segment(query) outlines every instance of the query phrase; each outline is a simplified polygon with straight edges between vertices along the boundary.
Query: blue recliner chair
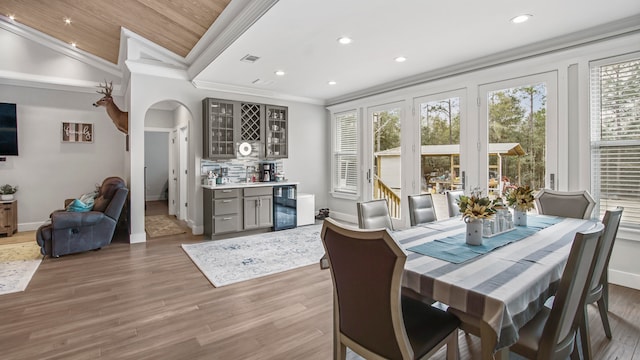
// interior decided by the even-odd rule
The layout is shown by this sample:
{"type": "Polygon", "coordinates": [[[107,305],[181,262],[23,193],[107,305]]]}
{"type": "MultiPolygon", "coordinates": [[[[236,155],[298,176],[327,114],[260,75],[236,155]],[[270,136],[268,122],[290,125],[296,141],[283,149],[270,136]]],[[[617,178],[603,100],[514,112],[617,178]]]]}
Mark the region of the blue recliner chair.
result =
{"type": "Polygon", "coordinates": [[[96,250],[110,244],[129,191],[125,186],[124,180],[118,177],[110,177],[104,180],[95,198],[93,210],[85,212],[72,212],[63,210],[55,211],[50,216],[51,223],[40,226],[36,235],[36,239],[42,254],[54,257],[91,250],[96,250]]]}

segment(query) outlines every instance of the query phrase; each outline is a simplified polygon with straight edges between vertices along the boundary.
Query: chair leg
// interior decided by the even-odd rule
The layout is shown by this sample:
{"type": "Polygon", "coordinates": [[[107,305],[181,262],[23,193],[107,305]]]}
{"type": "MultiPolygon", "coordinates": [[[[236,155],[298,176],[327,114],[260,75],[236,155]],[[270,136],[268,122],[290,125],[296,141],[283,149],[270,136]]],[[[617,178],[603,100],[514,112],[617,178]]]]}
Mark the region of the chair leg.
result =
{"type": "Polygon", "coordinates": [[[449,360],[458,360],[460,355],[459,356],[458,335],[458,330],[456,329],[449,335],[449,339],[447,342],[446,359],[449,360]]]}
{"type": "MultiPolygon", "coordinates": [[[[584,360],[591,360],[591,350],[590,337],[588,329],[588,317],[587,306],[585,303],[582,313],[579,320],[579,324],[578,328],[580,340],[580,346],[582,351],[582,355],[584,360]]],[[[574,348],[574,352],[578,353],[577,352],[578,343],[574,348]]],[[[572,354],[572,360],[574,355],[572,354]]]]}
{"type": "Polygon", "coordinates": [[[342,342],[338,341],[334,350],[335,351],[334,356],[334,360],[345,360],[346,358],[346,347],[342,342]]]}
{"type": "Polygon", "coordinates": [[[597,305],[599,310],[600,315],[603,325],[606,337],[609,339],[612,339],[612,335],[610,326],[608,318],[607,308],[606,301],[603,293],[603,296],[597,301],[597,305]]]}

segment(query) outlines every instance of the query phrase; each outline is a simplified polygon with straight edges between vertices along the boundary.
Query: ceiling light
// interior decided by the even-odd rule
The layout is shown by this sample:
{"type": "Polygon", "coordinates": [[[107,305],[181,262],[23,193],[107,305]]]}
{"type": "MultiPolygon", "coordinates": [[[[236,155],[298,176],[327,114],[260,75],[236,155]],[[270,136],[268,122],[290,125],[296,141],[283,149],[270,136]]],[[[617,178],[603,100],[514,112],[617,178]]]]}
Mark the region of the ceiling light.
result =
{"type": "Polygon", "coordinates": [[[75,48],[77,47],[77,44],[75,42],[71,42],[71,46],[75,48]]]}
{"type": "Polygon", "coordinates": [[[329,81],[328,84],[331,85],[335,85],[338,83],[335,81],[329,81]]]}
{"type": "Polygon", "coordinates": [[[403,56],[398,56],[400,57],[396,57],[394,60],[397,62],[402,63],[400,62],[404,62],[408,59],[407,58],[403,56]]]}
{"type": "Polygon", "coordinates": [[[285,74],[285,72],[281,70],[277,70],[276,72],[275,70],[275,75],[280,76],[284,76],[285,74]]]}
{"type": "Polygon", "coordinates": [[[524,14],[515,17],[510,20],[513,23],[517,24],[525,22],[531,18],[533,16],[528,14],[524,14]]]}
{"type": "Polygon", "coordinates": [[[352,42],[352,39],[348,37],[341,37],[336,40],[339,42],[339,43],[344,45],[349,44],[352,42]]]}
{"type": "Polygon", "coordinates": [[[71,24],[71,19],[69,18],[65,18],[64,21],[66,25],[67,23],[67,25],[71,24]]]}
{"type": "Polygon", "coordinates": [[[15,16],[13,15],[9,15],[9,19],[12,21],[16,20],[15,19],[15,16]]]}

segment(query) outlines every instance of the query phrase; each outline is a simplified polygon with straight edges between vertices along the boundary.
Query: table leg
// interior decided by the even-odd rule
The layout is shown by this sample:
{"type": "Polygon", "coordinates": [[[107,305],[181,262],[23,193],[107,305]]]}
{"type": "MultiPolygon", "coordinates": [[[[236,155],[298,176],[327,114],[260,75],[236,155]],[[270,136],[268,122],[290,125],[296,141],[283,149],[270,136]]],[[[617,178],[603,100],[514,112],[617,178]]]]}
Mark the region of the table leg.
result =
{"type": "Polygon", "coordinates": [[[460,329],[466,332],[480,337],[481,341],[481,359],[486,360],[508,360],[508,349],[501,349],[500,351],[493,353],[497,343],[497,335],[493,329],[485,322],[480,319],[453,308],[449,307],[448,311],[458,317],[461,321],[460,329]]]}

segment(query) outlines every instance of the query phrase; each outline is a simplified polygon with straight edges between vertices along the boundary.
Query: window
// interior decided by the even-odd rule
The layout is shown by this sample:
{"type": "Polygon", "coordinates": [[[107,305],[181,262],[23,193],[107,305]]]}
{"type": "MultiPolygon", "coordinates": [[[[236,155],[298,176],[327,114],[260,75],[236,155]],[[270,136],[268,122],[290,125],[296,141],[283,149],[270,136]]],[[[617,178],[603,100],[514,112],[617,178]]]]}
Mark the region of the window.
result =
{"type": "Polygon", "coordinates": [[[334,193],[343,193],[352,195],[356,195],[358,191],[357,156],[358,133],[357,122],[357,111],[351,111],[340,113],[334,115],[335,139],[333,153],[333,181],[332,188],[334,193]]]}
{"type": "Polygon", "coordinates": [[[619,59],[596,63],[591,65],[591,136],[593,181],[593,192],[598,202],[601,218],[605,210],[621,206],[625,208],[622,219],[623,226],[637,228],[640,221],[640,154],[640,59],[636,53],[636,58],[619,59]]]}

